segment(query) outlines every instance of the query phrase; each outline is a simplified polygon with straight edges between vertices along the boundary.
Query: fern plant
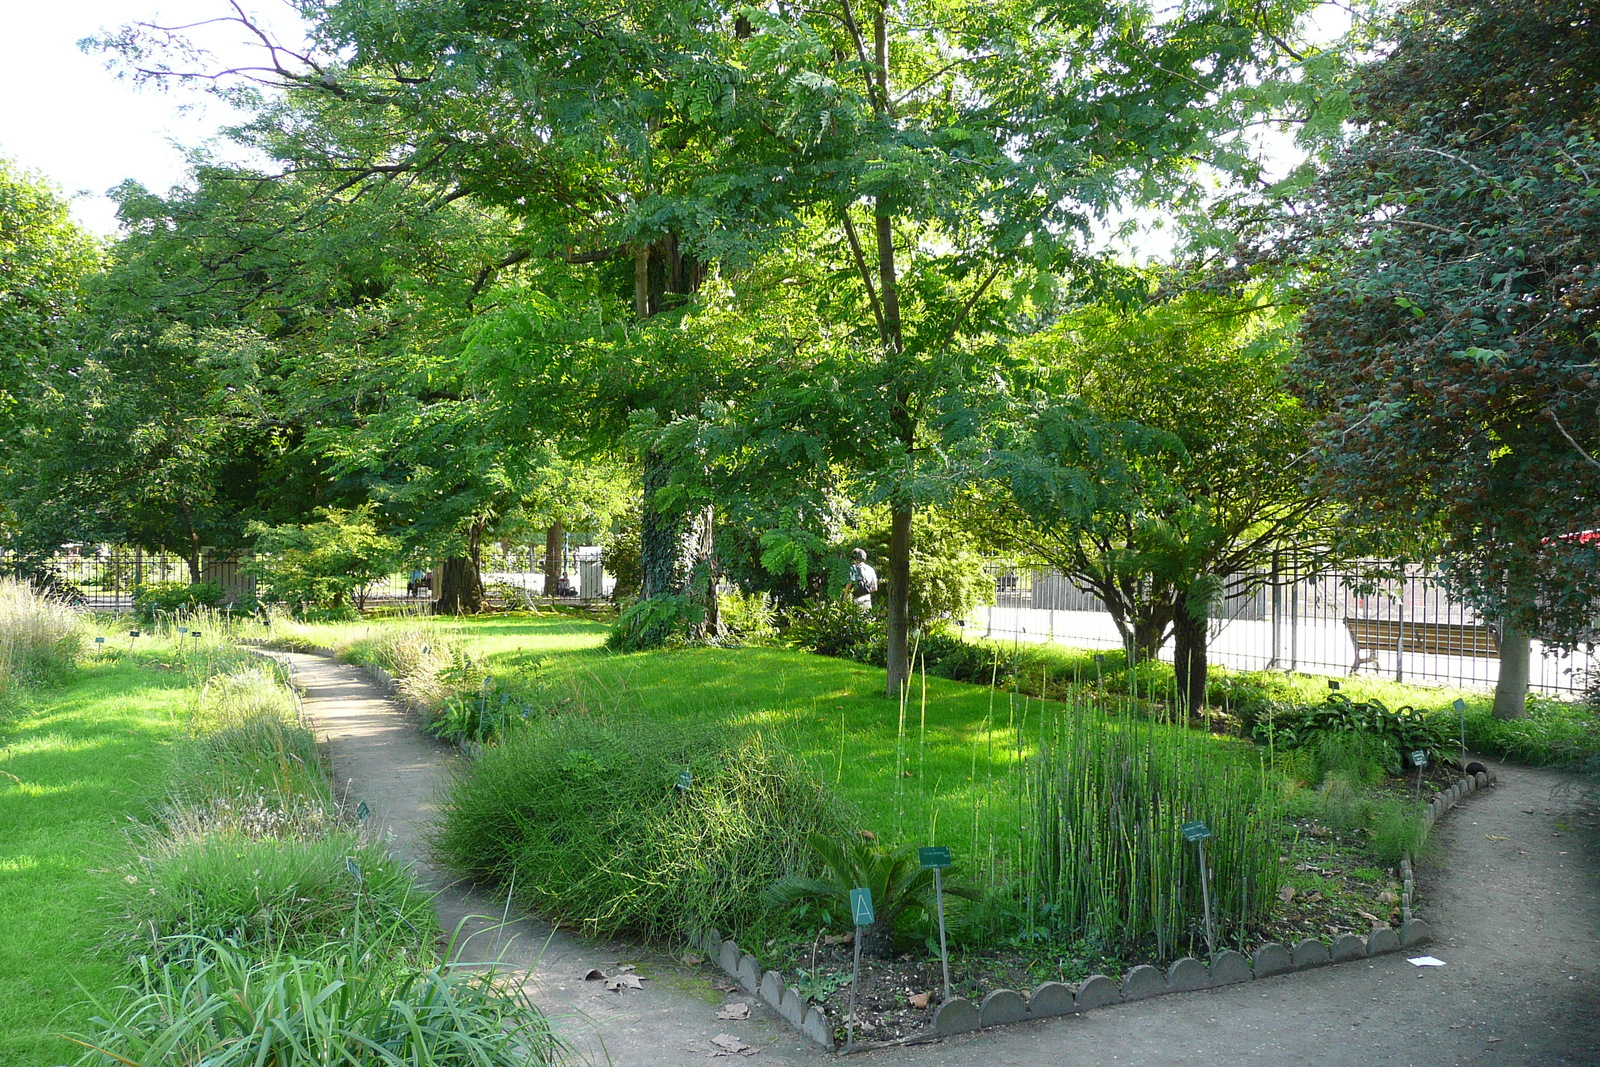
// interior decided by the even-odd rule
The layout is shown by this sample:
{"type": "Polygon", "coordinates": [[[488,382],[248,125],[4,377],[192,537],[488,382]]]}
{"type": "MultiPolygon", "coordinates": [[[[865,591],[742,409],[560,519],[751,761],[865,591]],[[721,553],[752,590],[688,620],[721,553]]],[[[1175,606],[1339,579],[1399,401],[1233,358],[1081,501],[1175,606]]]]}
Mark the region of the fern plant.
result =
{"type": "MultiPolygon", "coordinates": [[[[871,890],[875,921],[860,931],[863,953],[883,960],[892,957],[894,928],[899,920],[916,912],[931,917],[935,912],[935,871],[921,868],[914,845],[884,848],[863,839],[846,844],[815,833],[807,840],[824,873],[819,877],[792,874],[775,883],[766,893],[767,904],[778,909],[816,902],[847,924],[851,921],[849,891],[864,887],[871,890]]],[[[977,901],[981,895],[976,889],[946,881],[943,888],[947,895],[977,901]]]]}

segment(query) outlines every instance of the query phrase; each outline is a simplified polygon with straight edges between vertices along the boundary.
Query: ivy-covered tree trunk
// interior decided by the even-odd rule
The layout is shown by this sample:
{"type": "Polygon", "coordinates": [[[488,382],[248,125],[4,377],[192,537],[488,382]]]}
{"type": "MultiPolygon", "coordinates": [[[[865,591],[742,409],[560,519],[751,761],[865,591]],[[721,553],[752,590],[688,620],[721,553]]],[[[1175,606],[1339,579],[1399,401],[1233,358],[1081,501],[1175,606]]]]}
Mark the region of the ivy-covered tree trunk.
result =
{"type": "MultiPolygon", "coordinates": [[[[714,543],[711,506],[701,507],[686,515],[679,509],[660,506],[659,493],[670,481],[671,465],[661,453],[651,448],[641,458],[642,501],[640,538],[641,570],[641,598],[684,594],[699,601],[705,611],[706,624],[715,629],[717,616],[713,557],[714,543]]],[[[636,251],[634,267],[636,317],[642,321],[673,307],[698,290],[706,275],[706,265],[683,253],[676,236],[670,235],[636,251]]]]}
{"type": "Polygon", "coordinates": [[[465,615],[481,613],[484,608],[485,596],[481,578],[481,545],[485,524],[475,522],[469,529],[467,552],[464,556],[446,558],[441,565],[438,598],[434,601],[433,610],[435,614],[465,615]]]}

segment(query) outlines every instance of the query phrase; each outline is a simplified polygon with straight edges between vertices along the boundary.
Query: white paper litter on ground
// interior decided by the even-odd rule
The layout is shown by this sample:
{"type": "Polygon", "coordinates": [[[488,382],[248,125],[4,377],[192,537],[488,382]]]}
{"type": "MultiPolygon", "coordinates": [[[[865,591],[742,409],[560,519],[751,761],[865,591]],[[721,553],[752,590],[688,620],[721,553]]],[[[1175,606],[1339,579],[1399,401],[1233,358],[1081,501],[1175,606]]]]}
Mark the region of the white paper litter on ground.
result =
{"type": "Polygon", "coordinates": [[[1444,966],[1445,962],[1430,955],[1431,956],[1422,956],[1408,959],[1408,962],[1419,967],[1429,967],[1444,966]]]}

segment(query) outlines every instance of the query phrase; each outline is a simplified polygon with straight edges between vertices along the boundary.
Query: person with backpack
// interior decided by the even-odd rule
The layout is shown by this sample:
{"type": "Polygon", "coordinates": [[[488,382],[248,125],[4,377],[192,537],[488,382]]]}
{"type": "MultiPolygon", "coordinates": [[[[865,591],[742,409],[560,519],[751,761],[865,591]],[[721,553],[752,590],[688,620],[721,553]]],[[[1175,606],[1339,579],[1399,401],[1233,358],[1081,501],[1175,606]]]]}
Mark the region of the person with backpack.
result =
{"type": "Polygon", "coordinates": [[[856,548],[852,554],[853,561],[849,571],[849,581],[845,589],[846,595],[852,596],[856,603],[864,609],[870,609],[872,602],[872,595],[877,591],[879,584],[876,572],[867,562],[867,553],[863,548],[856,548]]]}

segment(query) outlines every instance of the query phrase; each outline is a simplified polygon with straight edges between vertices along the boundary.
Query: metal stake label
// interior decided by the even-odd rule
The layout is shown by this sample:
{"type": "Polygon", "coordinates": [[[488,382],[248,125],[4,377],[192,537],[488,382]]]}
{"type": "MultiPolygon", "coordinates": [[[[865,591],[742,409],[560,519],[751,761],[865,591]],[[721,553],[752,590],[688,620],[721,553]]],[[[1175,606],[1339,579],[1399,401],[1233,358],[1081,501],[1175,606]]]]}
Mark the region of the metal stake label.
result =
{"type": "Polygon", "coordinates": [[[864,887],[850,890],[849,897],[851,911],[854,925],[858,927],[871,925],[875,920],[875,916],[870,888],[864,887]]]}
{"type": "Polygon", "coordinates": [[[952,866],[952,857],[950,848],[946,846],[927,846],[918,848],[919,865],[923,869],[946,869],[952,866]]]}
{"type": "Polygon", "coordinates": [[[1180,825],[1180,832],[1186,841],[1190,843],[1199,842],[1216,836],[1203,821],[1194,821],[1180,825]]]}

